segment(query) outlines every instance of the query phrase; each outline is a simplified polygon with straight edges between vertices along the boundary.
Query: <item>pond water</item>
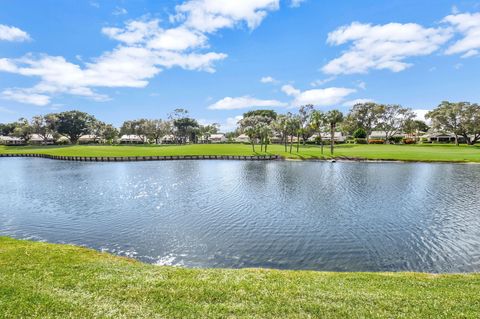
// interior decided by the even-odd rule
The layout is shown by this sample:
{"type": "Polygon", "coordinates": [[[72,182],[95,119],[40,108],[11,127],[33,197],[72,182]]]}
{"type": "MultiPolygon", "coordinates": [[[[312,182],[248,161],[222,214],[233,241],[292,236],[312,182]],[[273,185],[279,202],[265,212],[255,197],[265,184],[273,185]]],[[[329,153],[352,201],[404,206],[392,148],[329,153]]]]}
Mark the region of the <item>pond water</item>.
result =
{"type": "Polygon", "coordinates": [[[480,165],[371,163],[208,161],[181,161],[106,163],[85,163],[23,158],[0,158],[0,235],[59,243],[72,243],[131,257],[150,263],[191,267],[257,267],[343,271],[395,271],[462,272],[480,271],[480,165]]]}

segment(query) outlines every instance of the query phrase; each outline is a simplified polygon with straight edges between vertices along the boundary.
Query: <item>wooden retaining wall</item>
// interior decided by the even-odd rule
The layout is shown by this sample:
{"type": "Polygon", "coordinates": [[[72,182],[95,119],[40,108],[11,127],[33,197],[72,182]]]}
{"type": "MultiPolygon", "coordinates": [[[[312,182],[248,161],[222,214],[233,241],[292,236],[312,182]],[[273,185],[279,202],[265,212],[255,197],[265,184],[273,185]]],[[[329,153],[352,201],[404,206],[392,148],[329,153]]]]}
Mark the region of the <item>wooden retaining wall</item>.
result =
{"type": "Polygon", "coordinates": [[[74,161],[95,162],[116,162],[139,161],[153,161],[176,160],[249,160],[254,161],[275,160],[279,160],[282,158],[278,155],[252,156],[240,156],[218,155],[189,155],[167,156],[137,156],[115,157],[94,157],[72,156],[60,156],[44,154],[0,154],[0,157],[29,157],[44,158],[56,160],[74,161]]]}

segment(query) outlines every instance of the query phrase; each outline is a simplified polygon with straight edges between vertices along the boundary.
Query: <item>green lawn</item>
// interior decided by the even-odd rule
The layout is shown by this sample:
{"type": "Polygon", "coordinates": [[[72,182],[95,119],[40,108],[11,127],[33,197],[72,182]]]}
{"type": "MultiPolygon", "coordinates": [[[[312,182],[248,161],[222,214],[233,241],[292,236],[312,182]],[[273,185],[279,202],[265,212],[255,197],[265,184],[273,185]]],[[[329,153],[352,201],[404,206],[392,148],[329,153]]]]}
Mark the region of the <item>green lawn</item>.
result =
{"type": "Polygon", "coordinates": [[[74,246],[21,241],[0,237],[0,318],[218,318],[480,318],[480,274],[450,275],[436,275],[412,273],[344,273],[301,271],[287,271],[252,269],[237,270],[215,269],[191,269],[155,266],[74,246]]]}
{"type": "MultiPolygon", "coordinates": [[[[125,146],[107,146],[103,145],[93,146],[35,146],[13,147],[0,146],[0,153],[35,153],[66,156],[134,156],[187,155],[261,155],[259,146],[255,147],[257,152],[253,152],[250,145],[236,144],[212,144],[206,145],[160,146],[153,145],[125,146]]],[[[360,145],[346,144],[336,146],[335,157],[344,157],[370,159],[417,161],[441,161],[464,162],[480,162],[480,146],[430,145],[360,145]]],[[[284,147],[280,145],[269,145],[268,154],[274,154],[283,156],[287,158],[307,159],[330,158],[329,151],[325,146],[325,152],[322,156],[319,146],[311,146],[301,147],[297,154],[295,146],[292,154],[284,151],[284,147]]]]}

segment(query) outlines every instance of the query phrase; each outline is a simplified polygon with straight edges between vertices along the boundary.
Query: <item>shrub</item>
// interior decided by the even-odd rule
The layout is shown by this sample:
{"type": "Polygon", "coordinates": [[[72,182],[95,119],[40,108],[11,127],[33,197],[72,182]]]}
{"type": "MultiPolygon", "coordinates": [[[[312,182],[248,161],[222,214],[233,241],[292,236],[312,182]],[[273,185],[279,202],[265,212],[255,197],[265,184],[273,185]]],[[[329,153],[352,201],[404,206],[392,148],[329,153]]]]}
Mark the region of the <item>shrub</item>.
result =
{"type": "Polygon", "coordinates": [[[404,138],[403,141],[404,144],[416,144],[416,143],[415,139],[409,138],[404,138]]]}
{"type": "Polygon", "coordinates": [[[358,128],[353,134],[354,139],[355,138],[359,138],[364,139],[368,136],[367,135],[366,131],[362,128],[358,128]]]}
{"type": "Polygon", "coordinates": [[[368,144],[368,142],[366,138],[355,138],[355,144],[368,144]]]}
{"type": "Polygon", "coordinates": [[[397,136],[393,136],[389,138],[389,142],[396,144],[400,143],[403,139],[403,137],[397,136]]]}
{"type": "Polygon", "coordinates": [[[383,144],[386,142],[382,139],[371,139],[367,141],[369,142],[367,143],[372,144],[383,144]]]}

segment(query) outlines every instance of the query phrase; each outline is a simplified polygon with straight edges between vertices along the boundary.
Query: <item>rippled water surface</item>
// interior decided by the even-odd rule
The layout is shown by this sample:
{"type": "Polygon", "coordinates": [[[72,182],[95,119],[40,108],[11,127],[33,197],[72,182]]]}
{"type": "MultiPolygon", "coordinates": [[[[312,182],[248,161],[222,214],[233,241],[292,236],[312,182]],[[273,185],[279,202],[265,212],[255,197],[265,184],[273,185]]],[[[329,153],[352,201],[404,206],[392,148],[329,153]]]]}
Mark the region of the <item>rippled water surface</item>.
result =
{"type": "Polygon", "coordinates": [[[73,243],[132,257],[151,263],[197,267],[259,267],[351,271],[396,271],[457,272],[480,271],[480,165],[371,163],[272,162],[216,161],[184,161],[117,163],[84,163],[22,158],[2,158],[0,162],[0,235],[62,243],[73,243]]]}

